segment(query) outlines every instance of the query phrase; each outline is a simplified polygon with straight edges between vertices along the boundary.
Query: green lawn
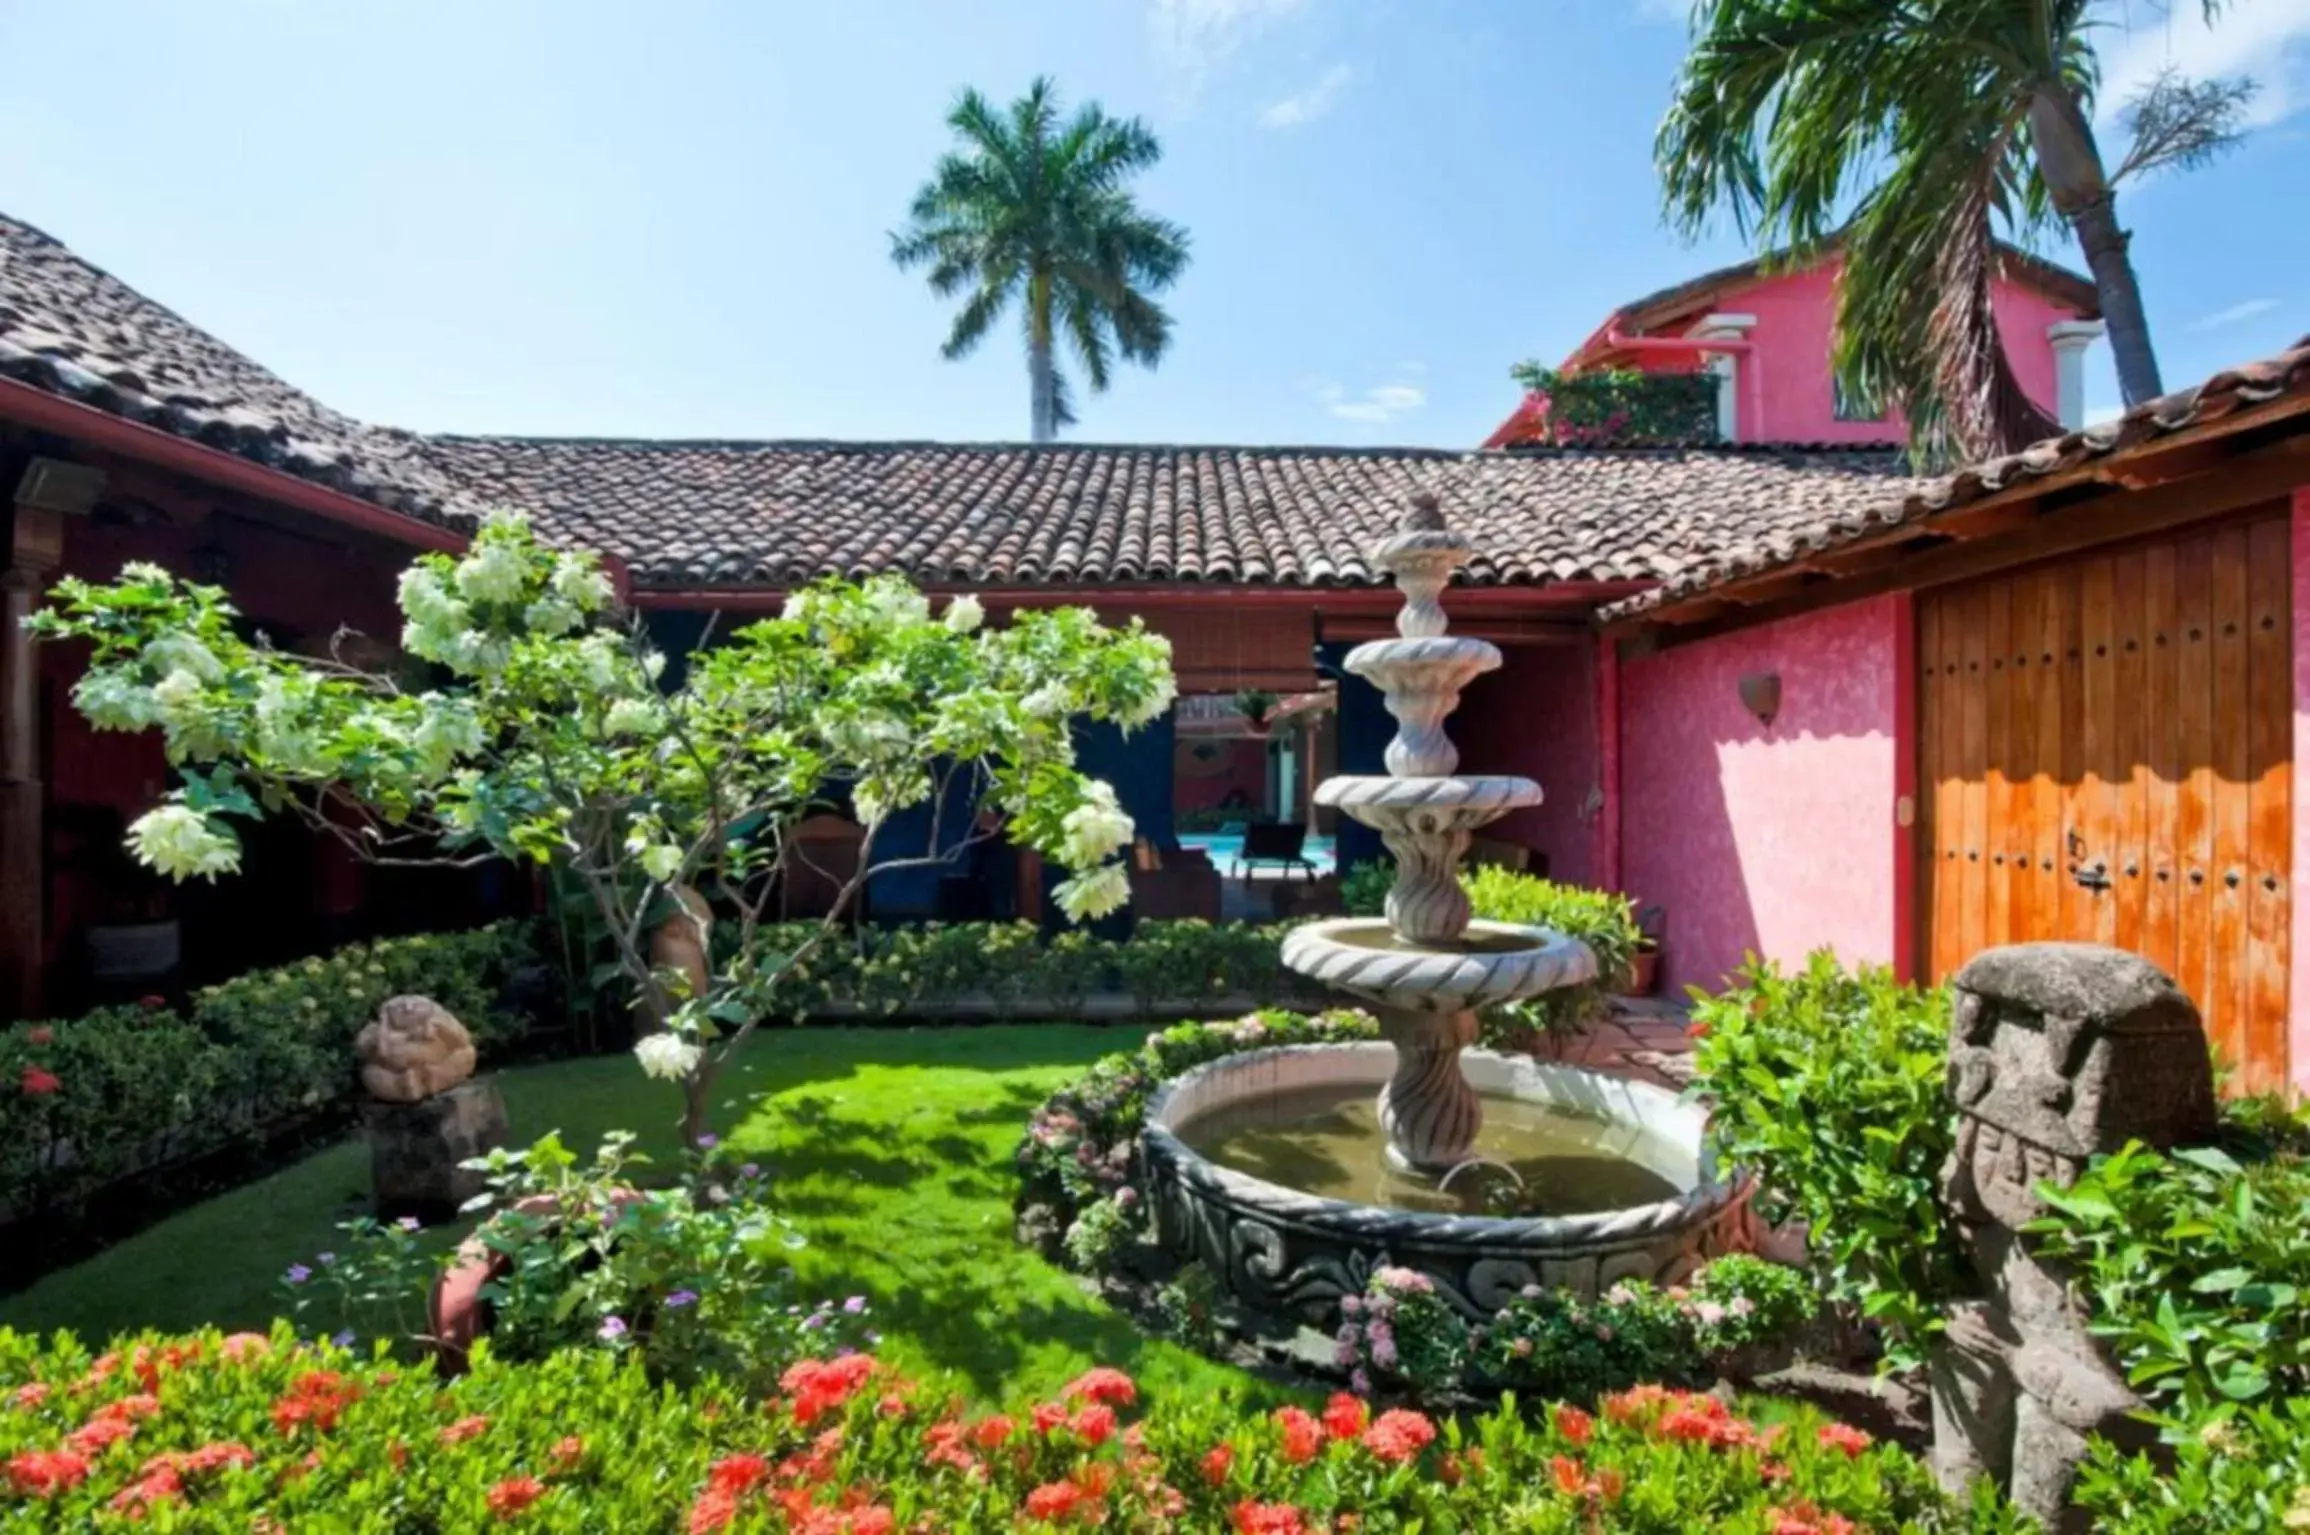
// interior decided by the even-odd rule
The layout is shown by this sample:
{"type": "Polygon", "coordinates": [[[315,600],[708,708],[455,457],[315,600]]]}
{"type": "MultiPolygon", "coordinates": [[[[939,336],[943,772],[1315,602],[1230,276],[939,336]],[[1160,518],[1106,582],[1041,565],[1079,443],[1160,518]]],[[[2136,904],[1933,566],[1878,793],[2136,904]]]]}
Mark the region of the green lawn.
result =
{"type": "MultiPolygon", "coordinates": [[[[1008,1404],[1047,1391],[1095,1362],[1117,1365],[1168,1394],[1236,1386],[1267,1396],[1272,1389],[1188,1351],[1147,1337],[1063,1273],[1016,1245],[1011,1237],[1012,1155],[1031,1107],[1064,1078],[1134,1038],[1128,1030],[1039,1025],[900,1030],[817,1029],[760,1034],[724,1081],[716,1128],[772,1171],[779,1205],[810,1240],[795,1262],[807,1282],[831,1297],[865,1292],[886,1340],[882,1353],[911,1371],[1008,1404]]],[[[330,1245],[334,1224],[356,1210],[366,1188],[366,1153],[356,1140],[319,1154],[279,1174],[212,1199],[0,1303],[0,1321],[20,1329],[71,1328],[91,1337],[144,1328],[259,1327],[276,1313],[282,1270],[330,1245]]],[[[620,1056],[514,1070],[500,1074],[517,1142],[557,1129],[578,1150],[614,1127],[641,1132],[645,1149],[663,1153],[673,1142],[674,1095],[620,1056]]]]}

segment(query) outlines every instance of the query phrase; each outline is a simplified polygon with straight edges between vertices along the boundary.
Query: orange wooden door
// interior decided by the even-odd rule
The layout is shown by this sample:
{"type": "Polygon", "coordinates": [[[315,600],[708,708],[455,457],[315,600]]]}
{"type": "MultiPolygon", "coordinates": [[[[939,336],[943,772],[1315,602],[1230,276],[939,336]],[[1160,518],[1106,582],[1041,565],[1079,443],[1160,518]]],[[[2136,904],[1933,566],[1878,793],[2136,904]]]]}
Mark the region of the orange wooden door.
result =
{"type": "Polygon", "coordinates": [[[2283,508],[2272,514],[1922,594],[1917,602],[1920,943],[1932,979],[1945,978],[1982,947],[2050,938],[2102,942],[2137,951],[2169,971],[2198,1005],[2235,1090],[2279,1089],[2289,1081],[2287,1021],[2291,876],[2291,546],[2283,508]]]}

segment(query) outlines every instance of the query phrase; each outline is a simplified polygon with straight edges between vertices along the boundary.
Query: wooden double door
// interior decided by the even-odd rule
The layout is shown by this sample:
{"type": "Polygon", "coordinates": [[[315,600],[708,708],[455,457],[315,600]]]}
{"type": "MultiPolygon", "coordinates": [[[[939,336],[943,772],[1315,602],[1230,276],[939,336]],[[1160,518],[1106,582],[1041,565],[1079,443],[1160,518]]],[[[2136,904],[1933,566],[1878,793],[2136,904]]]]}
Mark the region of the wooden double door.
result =
{"type": "Polygon", "coordinates": [[[2289,522],[2280,504],[2248,518],[1921,594],[1917,603],[1920,951],[1932,979],[1945,978],[1982,947],[2049,938],[2101,942],[2139,952],[2166,969],[2197,1003],[2235,1091],[2282,1087],[2288,1079],[2292,709],[2289,522]]]}

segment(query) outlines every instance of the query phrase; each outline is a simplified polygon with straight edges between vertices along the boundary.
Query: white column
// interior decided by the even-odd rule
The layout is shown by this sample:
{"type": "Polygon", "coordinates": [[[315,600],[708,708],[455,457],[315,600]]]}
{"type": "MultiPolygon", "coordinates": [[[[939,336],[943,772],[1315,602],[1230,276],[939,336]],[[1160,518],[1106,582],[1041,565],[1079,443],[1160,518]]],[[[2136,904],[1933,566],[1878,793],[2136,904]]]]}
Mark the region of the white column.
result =
{"type": "Polygon", "coordinates": [[[2047,326],[2046,334],[2054,352],[2057,383],[2056,415],[2063,428],[2074,431],[2084,426],[2085,410],[2084,360],[2093,342],[2104,336],[2106,327],[2100,320],[2066,320],[2047,326]]]}
{"type": "MultiPolygon", "coordinates": [[[[1705,354],[1708,370],[1718,378],[1717,416],[1719,436],[1724,442],[1740,441],[1739,401],[1740,357],[1735,352],[1705,354]]],[[[1722,340],[1743,338],[1757,323],[1754,314],[1714,313],[1701,318],[1690,334],[1694,340],[1722,340]]]]}

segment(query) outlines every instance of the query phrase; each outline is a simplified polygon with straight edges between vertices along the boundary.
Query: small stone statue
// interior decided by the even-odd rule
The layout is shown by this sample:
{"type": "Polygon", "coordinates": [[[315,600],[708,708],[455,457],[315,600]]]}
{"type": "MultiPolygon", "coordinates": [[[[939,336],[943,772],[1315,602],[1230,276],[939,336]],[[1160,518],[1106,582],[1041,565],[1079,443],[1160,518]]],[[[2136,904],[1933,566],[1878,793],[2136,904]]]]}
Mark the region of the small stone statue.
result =
{"type": "Polygon", "coordinates": [[[2088,1317],[2057,1266],[2038,1257],[2020,1229],[2049,1211],[2036,1188],[2073,1184],[2089,1159],[2135,1140],[2160,1149],[2206,1138],[2217,1116],[2209,1051],[2196,1008],[2169,977],[2141,957],[2093,944],[2041,943],[1985,950],[1955,976],[1949,1085],[1960,1117],[1957,1144],[1941,1176],[1942,1198],[1985,1286],[1985,1299],[1954,1309],[1933,1378],[1936,1474],[1953,1491],[1984,1475],[2009,1490],[2014,1504],[2059,1533],[2090,1528],[2069,1501],[2078,1465],[2093,1434],[2136,1448],[2154,1437],[2132,1416],[2141,1402],[2086,1329],[2088,1317]]]}
{"type": "Polygon", "coordinates": [[[451,1014],[432,999],[421,996],[398,996],[383,1003],[378,1016],[361,1030],[355,1042],[364,1086],[372,1097],[385,1102],[415,1103],[443,1092],[470,1078],[476,1066],[476,1052],[466,1028],[451,1014]]]}
{"type": "Polygon", "coordinates": [[[363,1127],[371,1150],[373,1193],[381,1215],[446,1216],[482,1190],[481,1176],[461,1165],[505,1142],[508,1115],[494,1081],[473,1078],[477,1055],[469,1033],[455,1017],[428,997],[402,996],[389,999],[356,1039],[363,1083],[371,1098],[362,1108],[363,1127]]]}

